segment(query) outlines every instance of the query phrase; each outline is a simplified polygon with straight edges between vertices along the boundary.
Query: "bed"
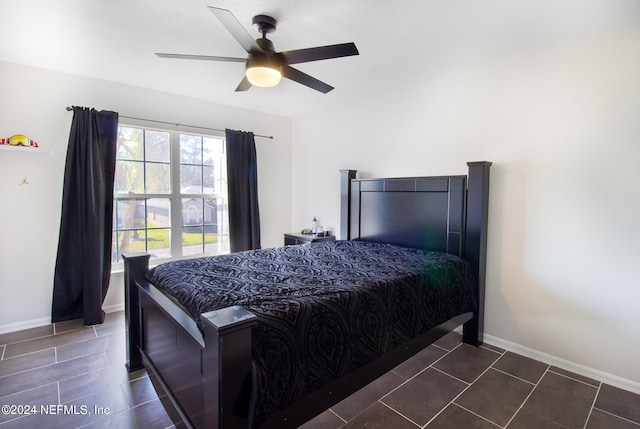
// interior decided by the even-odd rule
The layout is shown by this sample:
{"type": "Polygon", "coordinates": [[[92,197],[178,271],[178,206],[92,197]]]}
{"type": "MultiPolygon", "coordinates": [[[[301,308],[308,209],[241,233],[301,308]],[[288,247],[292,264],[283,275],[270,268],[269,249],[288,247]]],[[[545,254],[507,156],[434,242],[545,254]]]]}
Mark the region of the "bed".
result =
{"type": "Polygon", "coordinates": [[[187,426],[201,428],[296,427],[352,393],[458,326],[463,325],[463,342],[477,346],[482,342],[489,178],[490,162],[469,162],[467,175],[376,179],[355,179],[355,170],[341,170],[341,240],[244,252],[217,257],[173,262],[149,269],[149,254],[125,254],[125,309],[127,325],[127,366],[130,371],[145,367],[171,400],[187,426]]]}

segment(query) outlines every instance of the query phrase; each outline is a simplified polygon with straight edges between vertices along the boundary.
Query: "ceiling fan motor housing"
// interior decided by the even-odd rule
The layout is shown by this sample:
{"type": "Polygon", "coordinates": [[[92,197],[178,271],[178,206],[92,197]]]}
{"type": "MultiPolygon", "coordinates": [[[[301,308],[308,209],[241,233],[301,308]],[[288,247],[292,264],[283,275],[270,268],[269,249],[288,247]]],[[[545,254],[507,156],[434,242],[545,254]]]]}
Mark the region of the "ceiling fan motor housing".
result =
{"type": "Polygon", "coordinates": [[[257,67],[265,67],[280,71],[282,71],[282,60],[275,55],[272,56],[268,55],[255,55],[251,54],[247,60],[246,65],[246,69],[257,67]]]}

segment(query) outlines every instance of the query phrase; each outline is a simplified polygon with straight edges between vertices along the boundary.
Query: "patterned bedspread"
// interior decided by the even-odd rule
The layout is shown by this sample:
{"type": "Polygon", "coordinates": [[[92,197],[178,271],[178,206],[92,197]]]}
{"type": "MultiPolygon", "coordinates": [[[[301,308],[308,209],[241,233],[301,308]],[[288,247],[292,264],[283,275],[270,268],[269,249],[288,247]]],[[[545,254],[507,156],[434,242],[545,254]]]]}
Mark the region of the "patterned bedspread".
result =
{"type": "Polygon", "coordinates": [[[253,424],[258,427],[270,414],[285,408],[297,399],[369,362],[400,344],[457,315],[474,310],[477,304],[473,276],[469,263],[455,256],[384,244],[355,241],[336,241],[243,252],[219,256],[170,262],[151,269],[147,276],[150,281],[181,303],[199,324],[200,313],[239,304],[259,317],[257,327],[253,332],[253,354],[256,380],[253,424]]]}

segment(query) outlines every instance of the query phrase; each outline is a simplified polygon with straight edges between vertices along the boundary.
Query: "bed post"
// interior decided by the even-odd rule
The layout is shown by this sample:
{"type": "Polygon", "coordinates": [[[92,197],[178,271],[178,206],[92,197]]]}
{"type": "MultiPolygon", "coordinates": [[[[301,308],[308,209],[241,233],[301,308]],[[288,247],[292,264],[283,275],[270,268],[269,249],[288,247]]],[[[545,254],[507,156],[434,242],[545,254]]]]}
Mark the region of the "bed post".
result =
{"type": "Polygon", "coordinates": [[[357,170],[340,170],[341,176],[341,195],[340,214],[340,234],[339,239],[346,240],[350,239],[350,210],[351,188],[351,180],[355,179],[357,170]]]}
{"type": "Polygon", "coordinates": [[[126,334],[126,366],[129,372],[134,371],[143,367],[142,356],[140,351],[142,344],[142,330],[141,311],[139,303],[139,293],[135,283],[135,278],[143,278],[148,269],[150,254],[136,254],[124,252],[123,255],[125,274],[124,282],[125,290],[125,312],[126,334]]]}
{"type": "Polygon", "coordinates": [[[233,306],[201,314],[201,319],[204,333],[205,347],[201,363],[204,382],[205,427],[215,429],[238,428],[249,428],[250,400],[250,394],[252,386],[252,328],[257,324],[257,318],[254,314],[239,306],[233,306]]]}
{"type": "Polygon", "coordinates": [[[491,162],[482,161],[478,162],[468,162],[468,171],[467,209],[464,256],[471,264],[478,283],[478,308],[474,313],[474,317],[463,325],[463,341],[468,344],[479,346],[483,341],[484,304],[485,290],[486,260],[488,213],[489,183],[489,177],[491,162]]]}

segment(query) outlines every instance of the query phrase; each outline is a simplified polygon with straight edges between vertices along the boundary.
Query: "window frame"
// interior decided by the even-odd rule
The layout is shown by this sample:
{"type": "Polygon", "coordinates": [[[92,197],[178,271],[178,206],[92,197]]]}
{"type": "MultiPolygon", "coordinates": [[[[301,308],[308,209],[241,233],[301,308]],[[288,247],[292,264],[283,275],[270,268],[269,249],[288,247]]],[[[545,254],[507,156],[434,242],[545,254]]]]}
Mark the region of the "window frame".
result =
{"type": "MultiPolygon", "coordinates": [[[[225,138],[225,132],[179,125],[162,127],[155,122],[138,119],[125,118],[119,121],[118,127],[127,127],[160,132],[165,132],[169,134],[169,157],[170,193],[116,192],[115,185],[113,198],[115,207],[115,201],[119,199],[146,200],[156,198],[169,200],[170,230],[170,239],[169,248],[171,256],[153,258],[150,262],[155,265],[172,260],[188,259],[212,255],[225,254],[230,252],[229,248],[228,201],[227,189],[210,194],[200,193],[181,193],[180,172],[181,167],[180,152],[180,135],[190,135],[221,140],[226,161],[225,138]],[[182,216],[182,204],[184,199],[205,199],[223,199],[226,213],[227,213],[221,226],[223,230],[218,232],[218,237],[222,239],[218,246],[216,251],[210,252],[205,251],[194,254],[183,254],[182,233],[185,226],[182,216]]],[[[122,271],[124,266],[121,256],[119,262],[112,262],[112,271],[122,271]]],[[[112,230],[114,237],[120,231],[117,226],[117,220],[114,215],[112,230]]],[[[148,231],[146,208],[145,210],[145,231],[148,231]]],[[[142,163],[154,163],[143,158],[142,163]]],[[[226,184],[226,165],[224,165],[225,175],[224,184],[226,184]]],[[[203,218],[202,227],[206,226],[203,218]]],[[[148,249],[142,251],[151,253],[148,249]]]]}

